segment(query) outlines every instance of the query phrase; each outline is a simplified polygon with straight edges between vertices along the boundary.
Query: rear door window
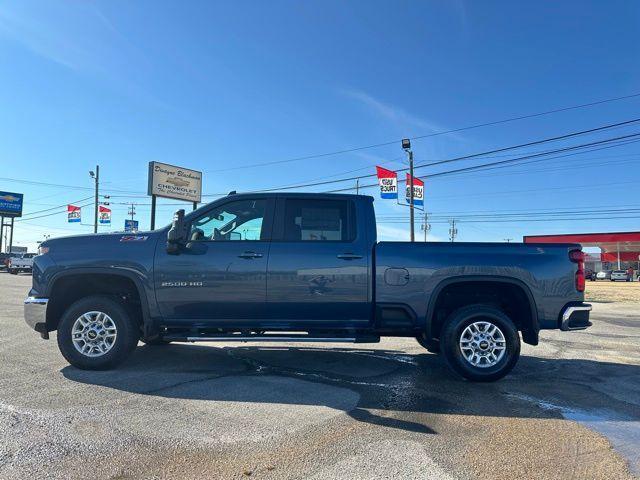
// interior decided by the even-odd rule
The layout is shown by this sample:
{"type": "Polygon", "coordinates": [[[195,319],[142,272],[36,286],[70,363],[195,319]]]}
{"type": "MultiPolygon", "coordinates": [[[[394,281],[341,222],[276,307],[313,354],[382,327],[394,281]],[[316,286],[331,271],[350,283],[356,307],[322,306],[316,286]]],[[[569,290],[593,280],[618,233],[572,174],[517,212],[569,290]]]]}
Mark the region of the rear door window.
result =
{"type": "Polygon", "coordinates": [[[284,241],[310,241],[321,242],[326,241],[349,242],[354,240],[356,236],[355,221],[355,210],[352,201],[344,200],[287,199],[285,203],[284,222],[284,241]]]}

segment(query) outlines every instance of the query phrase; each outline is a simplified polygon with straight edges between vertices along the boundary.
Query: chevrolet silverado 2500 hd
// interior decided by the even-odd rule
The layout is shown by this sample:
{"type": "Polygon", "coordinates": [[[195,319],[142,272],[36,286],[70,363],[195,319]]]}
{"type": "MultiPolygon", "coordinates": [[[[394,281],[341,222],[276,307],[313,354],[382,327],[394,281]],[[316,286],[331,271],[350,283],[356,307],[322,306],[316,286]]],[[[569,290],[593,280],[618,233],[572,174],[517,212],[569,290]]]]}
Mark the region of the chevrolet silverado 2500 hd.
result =
{"type": "Polygon", "coordinates": [[[45,339],[56,329],[59,348],[70,364],[83,369],[111,369],[126,358],[140,341],[152,344],[204,341],[377,342],[381,336],[413,337],[430,352],[440,353],[452,370],[472,381],[491,381],[505,376],[519,358],[521,340],[536,346],[540,329],[578,330],[588,328],[590,305],[584,303],[584,263],[580,244],[562,244],[377,242],[373,199],[364,195],[280,194],[231,194],[186,215],[183,210],[177,211],[171,225],[151,232],[99,234],[53,239],[43,242],[33,265],[33,285],[25,304],[25,319],[45,339]]]}

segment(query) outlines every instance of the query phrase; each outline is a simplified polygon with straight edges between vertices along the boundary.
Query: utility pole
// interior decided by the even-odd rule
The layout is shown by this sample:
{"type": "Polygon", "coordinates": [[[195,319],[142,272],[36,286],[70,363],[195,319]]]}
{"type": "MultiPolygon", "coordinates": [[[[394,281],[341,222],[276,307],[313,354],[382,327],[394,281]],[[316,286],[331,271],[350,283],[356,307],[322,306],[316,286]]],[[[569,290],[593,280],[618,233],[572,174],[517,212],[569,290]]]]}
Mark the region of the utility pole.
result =
{"type": "Polygon", "coordinates": [[[413,157],[413,153],[411,149],[410,139],[402,139],[402,148],[407,152],[409,160],[409,167],[410,181],[408,186],[409,188],[409,196],[410,202],[409,206],[410,210],[410,241],[413,242],[415,241],[414,223],[414,172],[413,157]]]}
{"type": "Polygon", "coordinates": [[[428,215],[425,209],[424,216],[424,221],[422,225],[422,229],[424,233],[424,242],[428,241],[427,240],[427,234],[430,229],[431,229],[431,225],[428,222],[428,215]]]}
{"type": "Polygon", "coordinates": [[[456,225],[456,221],[457,220],[453,219],[449,221],[451,226],[449,230],[450,237],[450,241],[453,242],[454,242],[457,235],[458,231],[455,225],[456,225]]]}
{"type": "Polygon", "coordinates": [[[98,220],[99,198],[99,165],[96,165],[95,173],[92,171],[89,172],[90,176],[94,179],[95,183],[95,189],[94,210],[94,233],[97,233],[98,225],[98,220]]]}
{"type": "Polygon", "coordinates": [[[128,210],[128,215],[132,216],[131,217],[132,222],[136,213],[135,210],[135,203],[131,202],[130,206],[128,210]]]}
{"type": "Polygon", "coordinates": [[[356,193],[358,196],[359,192],[359,178],[357,178],[356,181],[356,193]]]}

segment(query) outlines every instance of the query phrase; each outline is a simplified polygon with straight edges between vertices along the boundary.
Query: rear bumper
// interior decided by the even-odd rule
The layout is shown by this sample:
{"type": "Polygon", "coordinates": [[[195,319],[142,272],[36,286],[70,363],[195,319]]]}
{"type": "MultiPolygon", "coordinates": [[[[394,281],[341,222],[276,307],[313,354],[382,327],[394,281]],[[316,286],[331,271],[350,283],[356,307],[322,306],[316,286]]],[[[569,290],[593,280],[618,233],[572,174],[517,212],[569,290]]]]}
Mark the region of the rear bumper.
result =
{"type": "Polygon", "coordinates": [[[592,308],[591,304],[575,304],[565,307],[561,317],[560,329],[564,331],[579,330],[586,329],[593,324],[589,321],[590,312],[592,308]]]}
{"type": "Polygon", "coordinates": [[[26,322],[31,328],[40,333],[43,338],[48,338],[48,332],[46,326],[46,316],[48,303],[49,299],[47,298],[27,297],[24,301],[24,317],[26,322]]]}

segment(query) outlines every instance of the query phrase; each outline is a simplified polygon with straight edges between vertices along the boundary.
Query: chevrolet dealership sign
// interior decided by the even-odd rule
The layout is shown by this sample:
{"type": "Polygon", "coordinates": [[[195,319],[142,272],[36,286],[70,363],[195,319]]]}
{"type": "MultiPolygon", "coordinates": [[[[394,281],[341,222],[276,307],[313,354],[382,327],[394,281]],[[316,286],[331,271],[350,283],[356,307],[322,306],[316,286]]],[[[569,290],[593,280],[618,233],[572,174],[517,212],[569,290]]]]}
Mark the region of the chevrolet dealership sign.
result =
{"type": "Polygon", "coordinates": [[[149,163],[148,186],[148,194],[160,197],[169,198],[193,202],[201,202],[202,178],[202,173],[197,171],[153,161],[149,163]]]}

